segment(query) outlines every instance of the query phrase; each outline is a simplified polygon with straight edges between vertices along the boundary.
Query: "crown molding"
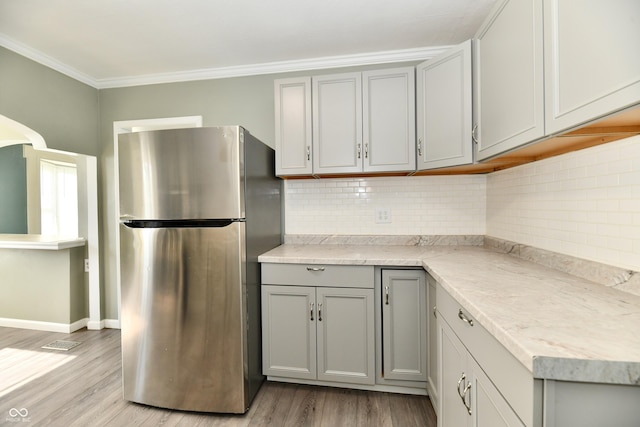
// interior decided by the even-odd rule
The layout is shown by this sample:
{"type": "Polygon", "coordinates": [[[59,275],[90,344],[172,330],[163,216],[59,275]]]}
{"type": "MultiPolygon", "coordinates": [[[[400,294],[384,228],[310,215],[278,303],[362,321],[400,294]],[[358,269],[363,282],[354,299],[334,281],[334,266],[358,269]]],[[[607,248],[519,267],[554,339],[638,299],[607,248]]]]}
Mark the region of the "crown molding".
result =
{"type": "Polygon", "coordinates": [[[426,60],[434,57],[446,51],[451,46],[440,46],[361,54],[326,57],[298,60],[286,61],[217,68],[205,69],[183,72],[155,74],[139,76],[97,80],[96,85],[99,89],[191,81],[260,75],[301,71],[305,71],[356,66],[426,60]]]}
{"type": "Polygon", "coordinates": [[[0,32],[0,45],[32,60],[97,89],[115,88],[156,84],[238,77],[312,70],[390,63],[427,60],[436,56],[447,50],[451,46],[428,47],[348,55],[324,57],[300,60],[286,61],[217,68],[202,69],[182,72],[151,74],[147,75],[100,79],[93,78],[39,51],[11,39],[0,32]]]}
{"type": "Polygon", "coordinates": [[[37,50],[16,41],[10,38],[4,34],[0,33],[0,46],[4,47],[18,54],[34,61],[50,68],[76,80],[86,84],[95,88],[97,88],[97,81],[93,78],[45,54],[37,50]]]}

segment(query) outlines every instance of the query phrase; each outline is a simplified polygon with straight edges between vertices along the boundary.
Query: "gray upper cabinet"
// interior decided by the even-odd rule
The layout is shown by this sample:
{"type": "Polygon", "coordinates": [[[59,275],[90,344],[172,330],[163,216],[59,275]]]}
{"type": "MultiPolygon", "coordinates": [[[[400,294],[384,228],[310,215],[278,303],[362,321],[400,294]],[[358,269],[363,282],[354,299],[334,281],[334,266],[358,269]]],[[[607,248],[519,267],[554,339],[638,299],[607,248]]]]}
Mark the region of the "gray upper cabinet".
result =
{"type": "Polygon", "coordinates": [[[313,130],[313,173],[318,174],[351,173],[362,171],[363,156],[362,137],[362,96],[361,73],[347,73],[343,74],[320,76],[312,78],[313,130]]]}
{"type": "Polygon", "coordinates": [[[310,175],[312,171],[312,137],[311,106],[311,77],[300,77],[298,78],[280,79],[274,81],[275,116],[276,174],[280,176],[285,175],[310,175]]]}
{"type": "Polygon", "coordinates": [[[276,167],[278,176],[340,174],[415,171],[416,162],[415,141],[415,67],[403,67],[391,69],[275,80],[276,167]]]}
{"type": "Polygon", "coordinates": [[[476,157],[480,160],[489,158],[540,138],[545,135],[544,122],[543,49],[542,0],[499,0],[495,7],[476,35],[475,64],[475,101],[474,112],[477,128],[476,133],[478,141],[476,157]]]}
{"type": "Polygon", "coordinates": [[[477,160],[484,160],[547,137],[551,137],[633,106],[640,104],[640,26],[638,22],[640,4],[637,0],[587,1],[561,0],[499,0],[476,35],[474,74],[474,114],[477,127],[477,160]]]}
{"type": "Polygon", "coordinates": [[[544,0],[545,101],[546,125],[548,135],[555,133],[640,102],[640,2],[636,0],[582,1],[564,0],[544,0]]]}
{"type": "Polygon", "coordinates": [[[313,146],[315,154],[313,168],[314,174],[328,174],[374,172],[411,171],[415,170],[415,72],[412,66],[403,68],[379,70],[360,73],[353,73],[313,77],[313,146]]]}
{"type": "Polygon", "coordinates": [[[437,57],[417,65],[417,98],[418,160],[417,169],[422,170],[468,164],[473,163],[472,122],[472,68],[471,41],[469,40],[437,57]]]}
{"type": "Polygon", "coordinates": [[[400,68],[363,72],[363,155],[364,159],[363,172],[414,171],[416,166],[415,131],[415,72],[413,67],[400,68]]]}

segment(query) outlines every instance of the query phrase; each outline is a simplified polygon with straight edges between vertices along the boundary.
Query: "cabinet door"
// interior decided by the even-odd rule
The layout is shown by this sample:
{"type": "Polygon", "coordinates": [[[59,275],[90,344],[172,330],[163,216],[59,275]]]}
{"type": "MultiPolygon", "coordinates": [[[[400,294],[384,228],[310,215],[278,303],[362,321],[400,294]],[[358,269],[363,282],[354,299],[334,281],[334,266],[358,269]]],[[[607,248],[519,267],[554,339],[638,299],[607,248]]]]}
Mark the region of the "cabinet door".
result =
{"type": "Polygon", "coordinates": [[[471,389],[472,393],[472,412],[474,420],[474,427],[524,427],[525,425],[519,418],[499,391],[471,356],[468,361],[471,367],[472,376],[470,380],[472,383],[471,389]]]}
{"type": "Polygon", "coordinates": [[[313,169],[315,174],[334,173],[350,173],[362,171],[363,152],[362,141],[362,101],[361,72],[335,75],[320,76],[312,78],[313,132],[313,169]]]}
{"type": "Polygon", "coordinates": [[[640,2],[636,0],[583,1],[563,0],[544,0],[544,19],[546,114],[547,133],[554,133],[640,102],[640,2]]]}
{"type": "Polygon", "coordinates": [[[311,77],[300,77],[298,78],[280,79],[274,81],[275,114],[276,174],[280,176],[289,175],[312,175],[312,170],[311,93],[311,77]]]}
{"type": "Polygon", "coordinates": [[[365,172],[405,171],[415,171],[415,72],[412,66],[402,68],[363,72],[363,149],[364,163],[363,167],[365,172]]]}
{"type": "Polygon", "coordinates": [[[420,170],[468,164],[473,163],[472,118],[472,90],[471,41],[469,40],[437,57],[418,65],[417,70],[418,81],[417,85],[418,99],[417,104],[418,150],[418,169],[420,170]]]}
{"type": "Polygon", "coordinates": [[[375,380],[374,314],[374,291],[370,289],[332,288],[317,288],[318,380],[363,384],[374,384],[375,380]]]}
{"type": "Polygon", "coordinates": [[[476,133],[478,141],[477,154],[478,159],[483,159],[497,155],[544,136],[543,40],[542,11],[542,0],[499,0],[489,17],[481,27],[476,37],[475,96],[475,115],[478,127],[476,133]]]}
{"type": "Polygon", "coordinates": [[[439,382],[438,361],[438,331],[437,327],[436,296],[436,281],[428,275],[426,276],[428,295],[427,301],[428,303],[428,319],[427,323],[428,327],[428,363],[427,370],[428,392],[430,398],[433,406],[436,411],[438,407],[438,386],[439,382]]]}
{"type": "Polygon", "coordinates": [[[384,379],[422,381],[427,381],[427,338],[426,289],[423,271],[407,270],[382,270],[382,290],[383,358],[384,379]]]}
{"type": "Polygon", "coordinates": [[[438,396],[439,405],[438,418],[438,427],[457,427],[472,426],[472,419],[468,409],[472,406],[471,389],[464,389],[471,380],[472,376],[467,366],[467,350],[444,320],[438,318],[438,327],[440,380],[438,396]]]}
{"type": "Polygon", "coordinates": [[[262,285],[262,323],[263,345],[263,373],[267,375],[306,379],[316,379],[316,325],[315,302],[315,288],[311,287],[262,285]]]}

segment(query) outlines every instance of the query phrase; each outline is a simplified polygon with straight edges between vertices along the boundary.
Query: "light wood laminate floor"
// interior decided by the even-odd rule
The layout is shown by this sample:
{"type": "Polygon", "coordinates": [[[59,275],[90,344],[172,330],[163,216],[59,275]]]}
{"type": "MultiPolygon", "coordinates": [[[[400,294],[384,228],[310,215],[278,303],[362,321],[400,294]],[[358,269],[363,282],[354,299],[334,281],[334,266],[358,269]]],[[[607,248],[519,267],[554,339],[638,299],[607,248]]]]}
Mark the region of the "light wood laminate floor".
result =
{"type": "Polygon", "coordinates": [[[120,330],[111,329],[96,331],[81,330],[71,334],[53,333],[0,327],[0,425],[59,426],[250,426],[411,426],[436,427],[436,418],[428,397],[267,382],[262,387],[246,415],[220,415],[174,411],[136,404],[122,400],[121,376],[120,330]],[[79,341],[83,344],[68,351],[46,350],[40,348],[55,340],[79,341]]]}

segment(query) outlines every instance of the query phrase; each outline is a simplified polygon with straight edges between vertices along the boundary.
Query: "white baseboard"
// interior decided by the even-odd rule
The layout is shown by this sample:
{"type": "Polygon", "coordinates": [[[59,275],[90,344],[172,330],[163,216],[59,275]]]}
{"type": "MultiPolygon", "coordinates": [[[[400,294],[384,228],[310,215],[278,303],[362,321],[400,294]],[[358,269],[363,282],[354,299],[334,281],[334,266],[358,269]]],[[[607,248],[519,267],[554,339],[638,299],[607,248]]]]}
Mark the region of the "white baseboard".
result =
{"type": "Polygon", "coordinates": [[[105,319],[103,320],[104,324],[104,327],[109,328],[116,329],[120,329],[120,320],[118,319],[105,319]]]}
{"type": "Polygon", "coordinates": [[[64,333],[71,333],[87,326],[89,319],[85,318],[69,324],[50,322],[36,321],[7,318],[0,318],[0,326],[25,329],[64,333]]]}
{"type": "Polygon", "coordinates": [[[105,328],[105,321],[103,320],[99,321],[95,321],[89,320],[87,324],[87,329],[90,330],[100,330],[104,328],[105,328]]]}

